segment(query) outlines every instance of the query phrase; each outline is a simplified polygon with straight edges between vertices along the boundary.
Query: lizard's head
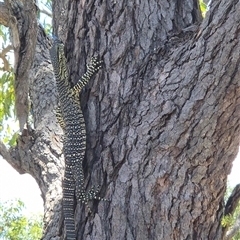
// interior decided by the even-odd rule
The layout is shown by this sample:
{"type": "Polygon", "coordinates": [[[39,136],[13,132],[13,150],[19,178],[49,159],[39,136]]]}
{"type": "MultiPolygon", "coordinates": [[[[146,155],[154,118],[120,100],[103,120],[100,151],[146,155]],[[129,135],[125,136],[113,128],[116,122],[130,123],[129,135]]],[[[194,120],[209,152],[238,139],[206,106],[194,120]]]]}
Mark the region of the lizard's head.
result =
{"type": "Polygon", "coordinates": [[[64,53],[64,46],[63,42],[58,39],[59,38],[53,37],[53,43],[51,48],[49,52],[50,52],[50,55],[52,63],[54,70],[58,75],[59,73],[59,72],[63,64],[65,64],[66,61],[64,53]]]}

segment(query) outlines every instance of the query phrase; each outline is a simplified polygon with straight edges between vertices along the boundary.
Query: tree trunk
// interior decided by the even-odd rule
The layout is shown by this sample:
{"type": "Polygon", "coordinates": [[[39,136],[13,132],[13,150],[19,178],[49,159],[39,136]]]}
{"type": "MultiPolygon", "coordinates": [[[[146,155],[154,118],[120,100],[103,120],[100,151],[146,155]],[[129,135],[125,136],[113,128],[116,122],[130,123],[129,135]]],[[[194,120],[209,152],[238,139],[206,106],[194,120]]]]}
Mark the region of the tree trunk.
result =
{"type": "MultiPolygon", "coordinates": [[[[75,84],[86,69],[86,64],[93,55],[99,55],[103,61],[103,67],[82,91],[80,99],[86,123],[87,139],[87,149],[84,163],[86,190],[93,185],[100,185],[100,196],[110,201],[93,201],[91,206],[92,214],[88,213],[87,208],[80,203],[76,205],[76,222],[78,239],[138,239],[224,239],[220,222],[224,212],[224,196],[227,178],[239,147],[240,90],[239,86],[240,72],[240,4],[240,0],[214,1],[206,17],[203,21],[196,0],[182,1],[104,1],[69,1],[68,5],[63,1],[53,1],[54,34],[64,41],[71,81],[75,84]]],[[[30,83],[30,95],[33,105],[34,129],[19,138],[17,147],[10,152],[9,161],[24,172],[30,172],[37,181],[41,189],[45,206],[45,231],[43,239],[62,239],[64,234],[61,207],[61,182],[64,166],[61,151],[61,133],[53,112],[56,104],[56,90],[48,55],[46,37],[39,27],[35,59],[32,68],[32,76],[30,83]]]]}

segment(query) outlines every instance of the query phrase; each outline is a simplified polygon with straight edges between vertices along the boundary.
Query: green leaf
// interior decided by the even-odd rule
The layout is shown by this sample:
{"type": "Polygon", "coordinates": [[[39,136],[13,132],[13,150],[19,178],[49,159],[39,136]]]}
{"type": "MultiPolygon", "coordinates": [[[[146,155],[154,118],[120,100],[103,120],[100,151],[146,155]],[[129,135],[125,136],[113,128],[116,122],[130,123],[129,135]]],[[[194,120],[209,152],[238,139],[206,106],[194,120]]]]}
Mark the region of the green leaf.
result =
{"type": "Polygon", "coordinates": [[[9,145],[11,146],[15,146],[16,145],[16,141],[18,137],[18,132],[15,132],[12,136],[10,140],[9,141],[9,145]]]}
{"type": "Polygon", "coordinates": [[[6,27],[5,27],[2,25],[0,25],[0,36],[3,41],[3,43],[6,43],[7,40],[6,27]]]}
{"type": "Polygon", "coordinates": [[[234,221],[234,219],[232,215],[230,214],[226,215],[222,218],[222,219],[221,223],[223,227],[229,227],[233,225],[234,221]]]}
{"type": "MultiPolygon", "coordinates": [[[[234,225],[237,220],[238,217],[240,213],[240,203],[239,201],[238,205],[235,210],[233,214],[229,214],[224,216],[223,217],[221,221],[221,225],[226,228],[229,229],[234,225]]],[[[225,201],[226,203],[233,190],[232,188],[228,187],[225,194],[225,201]]],[[[233,240],[239,240],[240,238],[240,229],[232,239],[233,240]]]]}
{"type": "Polygon", "coordinates": [[[32,240],[36,240],[41,238],[42,234],[42,230],[43,224],[41,215],[31,215],[30,217],[26,216],[23,215],[24,203],[20,200],[11,200],[13,201],[4,202],[0,202],[0,238],[2,239],[17,240],[26,240],[24,239],[32,240]]]}
{"type": "Polygon", "coordinates": [[[203,0],[199,0],[200,5],[200,9],[202,13],[202,16],[205,17],[205,15],[208,9],[207,4],[204,3],[203,0]]]}

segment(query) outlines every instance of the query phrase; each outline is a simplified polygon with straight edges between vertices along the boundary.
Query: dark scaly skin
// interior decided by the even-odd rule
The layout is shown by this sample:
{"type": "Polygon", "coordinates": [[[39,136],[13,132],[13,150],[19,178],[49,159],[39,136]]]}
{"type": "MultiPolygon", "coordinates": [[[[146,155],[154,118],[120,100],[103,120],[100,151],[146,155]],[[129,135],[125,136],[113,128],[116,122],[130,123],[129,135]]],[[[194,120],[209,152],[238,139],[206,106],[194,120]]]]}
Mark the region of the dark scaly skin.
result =
{"type": "Polygon", "coordinates": [[[64,135],[63,150],[65,158],[65,172],[63,182],[63,210],[65,219],[66,233],[66,240],[76,240],[75,226],[74,221],[74,196],[76,195],[77,199],[86,205],[90,199],[101,199],[96,196],[98,192],[93,189],[86,193],[84,186],[84,176],[82,164],[84,158],[86,146],[86,137],[85,124],[79,100],[79,93],[84,86],[86,85],[90,78],[100,67],[100,62],[96,62],[96,58],[92,58],[90,62],[87,66],[87,71],[74,87],[71,88],[69,78],[64,51],[64,45],[59,40],[55,40],[51,49],[50,50],[50,54],[56,80],[60,105],[57,110],[57,117],[60,124],[64,131],[64,135]]]}

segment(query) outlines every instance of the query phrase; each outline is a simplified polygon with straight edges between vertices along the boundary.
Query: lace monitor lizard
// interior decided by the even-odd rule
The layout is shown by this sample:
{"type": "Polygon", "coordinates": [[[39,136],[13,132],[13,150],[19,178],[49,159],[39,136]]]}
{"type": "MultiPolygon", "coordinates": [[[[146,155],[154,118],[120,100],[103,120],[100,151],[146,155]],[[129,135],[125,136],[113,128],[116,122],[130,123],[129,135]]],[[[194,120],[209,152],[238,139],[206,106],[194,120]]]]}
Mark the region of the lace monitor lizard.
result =
{"type": "Polygon", "coordinates": [[[74,221],[74,196],[78,200],[87,205],[89,200],[96,199],[102,200],[97,195],[98,191],[95,191],[93,187],[87,192],[85,191],[84,182],[84,176],[82,164],[84,158],[86,146],[86,137],[85,124],[79,100],[79,93],[84,86],[86,85],[90,78],[100,67],[100,62],[98,62],[96,58],[92,58],[90,62],[87,66],[87,71],[73,87],[70,86],[69,75],[66,63],[66,59],[64,53],[64,46],[62,42],[57,39],[54,39],[52,48],[50,50],[50,54],[56,80],[57,89],[58,89],[60,105],[57,110],[57,118],[64,132],[63,151],[65,159],[65,170],[63,182],[63,211],[65,220],[66,232],[66,240],[76,240],[75,226],[74,221]]]}

